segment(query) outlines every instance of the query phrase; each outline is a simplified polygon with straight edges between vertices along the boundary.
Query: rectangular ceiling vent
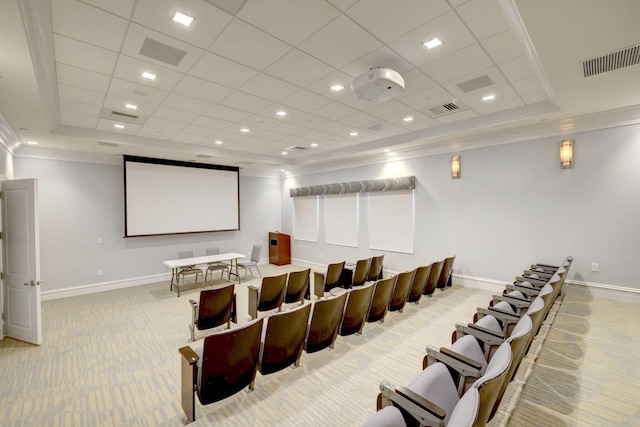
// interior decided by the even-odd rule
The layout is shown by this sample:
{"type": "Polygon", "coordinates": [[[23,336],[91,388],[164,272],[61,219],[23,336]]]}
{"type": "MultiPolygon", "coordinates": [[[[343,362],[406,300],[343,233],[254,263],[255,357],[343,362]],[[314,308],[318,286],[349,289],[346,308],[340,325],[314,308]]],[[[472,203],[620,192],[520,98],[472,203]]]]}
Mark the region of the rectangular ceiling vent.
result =
{"type": "Polygon", "coordinates": [[[584,78],[607,72],[630,66],[635,65],[640,63],[640,45],[635,46],[624,49],[598,57],[582,61],[584,78]]]}
{"type": "Polygon", "coordinates": [[[198,154],[194,157],[204,159],[206,159],[213,157],[210,155],[201,154],[198,154]]]}
{"type": "Polygon", "coordinates": [[[173,66],[177,66],[188,52],[185,51],[146,37],[139,52],[142,55],[147,57],[173,66]]]}
{"type": "Polygon", "coordinates": [[[308,150],[306,149],[308,148],[295,145],[293,146],[287,147],[286,150],[290,152],[302,152],[308,150]]]}
{"type": "Polygon", "coordinates": [[[140,116],[136,115],[115,111],[111,111],[110,115],[111,115],[112,118],[119,119],[130,120],[134,121],[138,119],[139,117],[140,116]]]}
{"type": "Polygon", "coordinates": [[[457,84],[456,85],[459,89],[465,93],[473,92],[474,91],[493,85],[493,82],[488,75],[483,75],[457,84]]]}
{"type": "Polygon", "coordinates": [[[119,147],[120,144],[109,142],[103,141],[99,141],[98,140],[97,145],[101,146],[110,147],[119,147]]]}
{"type": "Polygon", "coordinates": [[[432,117],[437,117],[465,110],[469,107],[457,100],[450,101],[451,102],[429,108],[428,107],[428,111],[432,117]]]}
{"type": "Polygon", "coordinates": [[[386,128],[385,124],[383,123],[380,123],[376,124],[366,128],[366,129],[370,130],[374,132],[380,132],[386,128]]]}

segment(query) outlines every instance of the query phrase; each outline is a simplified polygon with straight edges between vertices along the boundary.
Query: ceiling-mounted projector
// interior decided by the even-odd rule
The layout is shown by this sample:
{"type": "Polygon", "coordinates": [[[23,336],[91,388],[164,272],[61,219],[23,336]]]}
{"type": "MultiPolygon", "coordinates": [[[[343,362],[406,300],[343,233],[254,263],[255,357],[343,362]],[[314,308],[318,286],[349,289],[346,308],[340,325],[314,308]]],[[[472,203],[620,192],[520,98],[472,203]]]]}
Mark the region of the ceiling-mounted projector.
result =
{"type": "Polygon", "coordinates": [[[404,80],[400,74],[392,69],[384,68],[374,68],[354,79],[352,83],[352,91],[360,98],[372,102],[380,102],[399,94],[404,90],[404,80]]]}

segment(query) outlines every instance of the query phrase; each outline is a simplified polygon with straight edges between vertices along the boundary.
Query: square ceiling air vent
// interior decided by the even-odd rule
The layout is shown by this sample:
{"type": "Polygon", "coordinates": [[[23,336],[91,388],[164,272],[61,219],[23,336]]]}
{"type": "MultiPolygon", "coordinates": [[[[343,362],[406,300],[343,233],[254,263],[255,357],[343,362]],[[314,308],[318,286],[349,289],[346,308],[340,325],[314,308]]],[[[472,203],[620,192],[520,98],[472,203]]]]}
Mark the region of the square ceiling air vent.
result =
{"type": "Polygon", "coordinates": [[[177,66],[185,56],[187,52],[146,37],[139,52],[142,55],[173,66],[177,66]]]}
{"type": "Polygon", "coordinates": [[[582,61],[584,78],[607,72],[630,66],[635,65],[640,63],[640,45],[637,45],[594,58],[582,61]]]}
{"type": "Polygon", "coordinates": [[[380,132],[386,128],[385,124],[383,123],[378,123],[376,124],[365,128],[374,132],[380,132]]]}
{"type": "Polygon", "coordinates": [[[440,105],[429,108],[427,110],[432,117],[437,117],[453,113],[462,111],[467,109],[468,107],[460,101],[454,99],[453,101],[440,105]]]}

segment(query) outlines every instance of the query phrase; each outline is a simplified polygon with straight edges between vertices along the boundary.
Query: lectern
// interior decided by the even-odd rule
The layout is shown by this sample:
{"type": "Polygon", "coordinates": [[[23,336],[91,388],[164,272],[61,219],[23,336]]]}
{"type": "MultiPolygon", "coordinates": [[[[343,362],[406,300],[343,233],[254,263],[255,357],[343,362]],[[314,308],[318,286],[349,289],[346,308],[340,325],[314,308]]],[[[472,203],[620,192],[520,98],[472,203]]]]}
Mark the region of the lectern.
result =
{"type": "Polygon", "coordinates": [[[286,234],[269,232],[269,263],[277,265],[286,265],[291,263],[290,256],[290,236],[286,234]]]}

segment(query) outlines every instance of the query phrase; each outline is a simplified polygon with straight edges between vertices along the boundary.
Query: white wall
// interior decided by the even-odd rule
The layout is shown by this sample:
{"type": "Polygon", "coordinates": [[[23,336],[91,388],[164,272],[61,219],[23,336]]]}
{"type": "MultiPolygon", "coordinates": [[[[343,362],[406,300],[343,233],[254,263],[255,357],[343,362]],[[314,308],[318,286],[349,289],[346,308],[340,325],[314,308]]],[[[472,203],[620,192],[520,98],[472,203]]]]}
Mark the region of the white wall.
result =
{"type": "MultiPolygon", "coordinates": [[[[268,257],[268,232],[280,229],[281,184],[279,179],[240,175],[241,231],[131,238],[124,239],[123,169],[121,165],[115,165],[21,158],[15,158],[16,178],[37,178],[39,182],[40,212],[41,276],[45,283],[43,291],[48,291],[157,275],[170,272],[162,263],[163,260],[177,258],[177,250],[193,249],[202,256],[206,247],[219,246],[223,252],[230,251],[249,253],[252,244],[263,243],[263,259],[268,257]],[[103,276],[98,276],[98,270],[103,271],[103,276]],[[103,243],[97,244],[99,238],[103,243]]],[[[198,209],[197,205],[191,200],[183,203],[185,209],[198,209]]],[[[179,195],[166,194],[166,203],[175,203],[179,195]]]]}
{"type": "MultiPolygon", "coordinates": [[[[451,154],[432,156],[324,173],[288,178],[283,184],[283,231],[291,233],[292,203],[287,190],[292,187],[409,175],[417,176],[414,255],[386,252],[385,269],[400,271],[456,254],[455,273],[474,277],[508,281],[532,261],[560,262],[569,253],[576,258],[568,278],[573,280],[640,289],[635,263],[640,256],[640,125],[575,134],[575,169],[562,170],[559,165],[559,138],[555,137],[460,152],[462,167],[461,179],[452,181],[450,170],[451,154]],[[591,263],[598,263],[600,272],[591,272],[591,263]]],[[[368,250],[366,195],[361,200],[360,243],[357,249],[328,245],[324,241],[322,196],[320,204],[320,238],[318,243],[292,241],[292,258],[325,264],[342,259],[353,260],[379,252],[368,250]]]]}

